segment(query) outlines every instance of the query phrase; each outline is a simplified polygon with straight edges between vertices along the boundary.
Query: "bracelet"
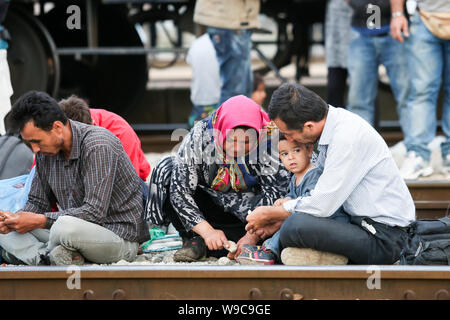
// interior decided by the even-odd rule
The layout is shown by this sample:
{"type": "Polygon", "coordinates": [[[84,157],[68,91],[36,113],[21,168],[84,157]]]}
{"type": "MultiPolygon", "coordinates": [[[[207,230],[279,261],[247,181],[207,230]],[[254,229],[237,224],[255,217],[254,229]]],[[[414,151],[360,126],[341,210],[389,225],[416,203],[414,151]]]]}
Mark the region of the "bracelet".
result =
{"type": "Polygon", "coordinates": [[[392,18],[403,16],[405,14],[401,11],[397,11],[392,13],[392,18]]]}

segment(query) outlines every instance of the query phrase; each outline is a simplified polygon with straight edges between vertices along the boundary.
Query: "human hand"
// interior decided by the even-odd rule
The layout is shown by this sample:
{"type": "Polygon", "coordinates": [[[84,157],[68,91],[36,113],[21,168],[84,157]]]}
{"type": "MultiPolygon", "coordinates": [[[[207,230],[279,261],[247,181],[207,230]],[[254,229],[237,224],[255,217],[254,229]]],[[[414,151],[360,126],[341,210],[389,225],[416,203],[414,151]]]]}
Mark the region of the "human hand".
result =
{"type": "Polygon", "coordinates": [[[278,220],[276,220],[262,228],[259,229],[255,231],[255,234],[262,240],[266,239],[271,236],[278,231],[281,227],[284,221],[278,220]]]}
{"type": "Polygon", "coordinates": [[[0,209],[0,221],[3,221],[4,219],[12,217],[15,214],[10,212],[11,211],[1,211],[0,209]]]}
{"type": "Polygon", "coordinates": [[[237,243],[237,249],[235,253],[229,253],[227,257],[230,259],[233,259],[238,256],[242,253],[242,248],[244,244],[255,245],[258,243],[259,239],[259,237],[253,234],[251,234],[247,232],[237,243]]]}
{"type": "Polygon", "coordinates": [[[13,213],[12,213],[8,211],[0,211],[0,234],[6,234],[14,230],[10,228],[6,225],[4,221],[8,218],[12,217],[13,213]]]}
{"type": "Polygon", "coordinates": [[[284,198],[277,199],[274,203],[274,206],[280,206],[284,204],[286,202],[292,199],[288,197],[284,198]]]}
{"type": "Polygon", "coordinates": [[[38,214],[30,212],[19,211],[15,214],[10,215],[10,216],[5,218],[4,223],[9,229],[16,231],[21,234],[26,233],[35,229],[40,228],[44,228],[46,223],[46,217],[42,214],[38,214]]]}
{"type": "Polygon", "coordinates": [[[223,231],[221,230],[216,229],[212,229],[202,235],[206,245],[208,246],[209,250],[219,250],[225,248],[223,247],[228,248],[228,241],[223,231]]]}
{"type": "Polygon", "coordinates": [[[404,42],[404,40],[402,36],[402,31],[405,37],[409,37],[408,26],[408,21],[405,16],[401,15],[403,16],[398,16],[391,19],[390,29],[391,31],[391,36],[396,40],[402,43],[404,42]]]}
{"type": "Polygon", "coordinates": [[[246,231],[251,234],[254,234],[256,230],[262,228],[268,224],[269,222],[269,216],[268,218],[267,213],[272,207],[270,206],[260,206],[253,210],[252,213],[247,215],[246,219],[248,223],[245,228],[246,231]]]}

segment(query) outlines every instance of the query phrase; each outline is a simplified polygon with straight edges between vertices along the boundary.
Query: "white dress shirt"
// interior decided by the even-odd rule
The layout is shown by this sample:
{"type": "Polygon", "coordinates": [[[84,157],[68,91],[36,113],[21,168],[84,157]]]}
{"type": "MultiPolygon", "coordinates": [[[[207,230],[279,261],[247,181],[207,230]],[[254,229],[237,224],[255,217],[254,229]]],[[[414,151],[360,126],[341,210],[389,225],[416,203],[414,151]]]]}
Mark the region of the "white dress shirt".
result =
{"type": "Polygon", "coordinates": [[[324,170],[310,196],[297,198],[284,203],[284,208],[291,213],[301,212],[320,217],[329,217],[342,205],[348,214],[354,216],[366,216],[378,222],[393,226],[405,227],[415,220],[415,206],[410,193],[404,181],[401,177],[398,169],[384,140],[371,125],[357,115],[344,109],[330,106],[318,146],[319,153],[316,165],[324,170]]]}

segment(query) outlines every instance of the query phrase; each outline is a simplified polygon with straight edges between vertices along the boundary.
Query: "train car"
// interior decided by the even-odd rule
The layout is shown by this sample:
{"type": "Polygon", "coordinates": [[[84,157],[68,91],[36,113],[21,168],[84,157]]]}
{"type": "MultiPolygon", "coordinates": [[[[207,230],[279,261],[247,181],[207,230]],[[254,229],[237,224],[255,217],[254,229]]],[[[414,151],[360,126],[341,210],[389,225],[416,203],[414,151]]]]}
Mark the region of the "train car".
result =
{"type": "MultiPolygon", "coordinates": [[[[123,115],[137,104],[146,88],[150,67],[164,68],[172,66],[187,49],[183,40],[183,32],[196,33],[196,27],[193,22],[194,0],[60,0],[56,1],[38,0],[12,0],[5,23],[11,37],[8,53],[8,57],[14,91],[12,103],[21,95],[31,89],[45,91],[55,97],[62,97],[74,93],[88,99],[92,105],[105,106],[111,110],[123,115]],[[164,47],[158,45],[157,23],[170,20],[176,27],[176,36],[169,37],[168,44],[164,47]],[[169,53],[174,57],[167,62],[160,64],[148,57],[161,53],[169,53]],[[147,33],[143,32],[143,24],[147,27],[147,33]]],[[[261,0],[261,13],[274,20],[278,26],[276,38],[276,55],[266,61],[272,69],[281,67],[290,63],[293,56],[297,55],[297,79],[305,72],[309,43],[308,30],[312,24],[324,20],[325,0],[295,0],[289,1],[261,0]]],[[[267,72],[269,67],[262,71],[267,72]]]]}

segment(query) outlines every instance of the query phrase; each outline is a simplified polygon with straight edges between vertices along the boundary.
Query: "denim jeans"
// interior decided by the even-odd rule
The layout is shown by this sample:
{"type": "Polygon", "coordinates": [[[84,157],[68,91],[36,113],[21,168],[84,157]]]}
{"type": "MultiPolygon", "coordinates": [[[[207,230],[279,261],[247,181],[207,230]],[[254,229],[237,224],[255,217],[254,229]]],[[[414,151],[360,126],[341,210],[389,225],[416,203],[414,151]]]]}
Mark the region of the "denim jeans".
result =
{"type": "Polygon", "coordinates": [[[237,30],[224,29],[222,28],[208,27],[207,31],[215,48],[220,70],[220,75],[222,83],[221,94],[219,105],[231,97],[238,95],[243,95],[250,97],[253,90],[253,75],[251,69],[251,62],[250,55],[252,43],[251,40],[252,30],[245,29],[237,30]]]}
{"type": "Polygon", "coordinates": [[[384,36],[364,36],[352,29],[350,35],[350,40],[348,56],[348,69],[350,80],[348,99],[348,110],[357,114],[374,126],[374,121],[375,101],[377,93],[378,83],[378,68],[380,64],[385,66],[390,83],[397,105],[397,112],[402,130],[406,139],[408,135],[406,104],[409,90],[407,65],[405,57],[405,45],[400,43],[395,40],[388,34],[384,36]]]}
{"type": "Polygon", "coordinates": [[[40,255],[49,252],[57,246],[62,245],[68,249],[80,252],[87,260],[96,263],[112,263],[117,262],[122,259],[129,261],[133,261],[136,257],[139,246],[138,242],[132,242],[124,240],[111,231],[99,225],[77,218],[70,216],[60,216],[52,226],[50,230],[46,229],[36,229],[30,232],[24,234],[20,234],[14,231],[7,234],[0,234],[0,246],[20,260],[29,265],[38,265],[41,259],[40,255]]]}
{"type": "Polygon", "coordinates": [[[216,111],[219,106],[218,104],[208,105],[199,105],[193,104],[193,109],[188,119],[188,124],[191,129],[195,124],[197,120],[198,121],[199,121],[207,117],[213,113],[215,111],[216,111]]]}
{"type": "Polygon", "coordinates": [[[426,145],[436,136],[437,121],[436,118],[437,101],[441,82],[443,82],[444,100],[443,105],[442,126],[446,139],[441,145],[442,156],[444,157],[450,153],[450,40],[443,40],[433,35],[426,27],[423,23],[418,13],[411,17],[410,34],[406,41],[407,51],[407,58],[411,91],[407,103],[407,108],[409,116],[410,140],[406,145],[408,151],[414,151],[425,160],[429,160],[431,152],[426,145]]]}

